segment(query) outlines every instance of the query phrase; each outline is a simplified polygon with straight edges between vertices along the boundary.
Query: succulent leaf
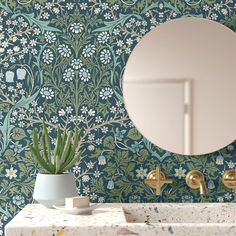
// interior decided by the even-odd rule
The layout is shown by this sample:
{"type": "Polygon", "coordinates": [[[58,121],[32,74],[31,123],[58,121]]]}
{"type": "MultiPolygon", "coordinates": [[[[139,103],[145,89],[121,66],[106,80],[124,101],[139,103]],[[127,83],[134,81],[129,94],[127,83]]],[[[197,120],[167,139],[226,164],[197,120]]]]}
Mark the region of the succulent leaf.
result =
{"type": "Polygon", "coordinates": [[[48,151],[48,156],[50,159],[51,155],[51,144],[49,135],[48,130],[45,123],[43,123],[43,135],[45,135],[46,145],[46,146],[48,150],[47,153],[48,151]]]}
{"type": "Polygon", "coordinates": [[[82,134],[82,130],[76,129],[74,135],[70,130],[67,134],[65,129],[62,135],[59,126],[57,129],[57,141],[52,154],[51,148],[51,143],[49,134],[45,122],[43,122],[43,127],[41,139],[42,150],[39,149],[39,142],[36,129],[34,129],[33,134],[33,144],[30,145],[30,149],[35,159],[42,168],[46,171],[52,174],[58,174],[62,173],[70,168],[78,161],[80,157],[80,153],[75,154],[78,147],[78,142],[82,134]],[[52,155],[53,153],[53,162],[52,159],[52,155]]]}
{"type": "Polygon", "coordinates": [[[62,170],[62,172],[63,172],[71,168],[76,162],[80,160],[81,154],[81,152],[80,152],[74,156],[74,158],[69,162],[71,163],[67,163],[69,164],[65,166],[62,170]]]}
{"type": "Polygon", "coordinates": [[[41,155],[37,152],[36,148],[33,147],[33,145],[31,145],[29,146],[31,151],[34,156],[35,159],[41,167],[45,170],[49,172],[51,172],[51,170],[48,166],[47,164],[43,159],[41,155]]]}

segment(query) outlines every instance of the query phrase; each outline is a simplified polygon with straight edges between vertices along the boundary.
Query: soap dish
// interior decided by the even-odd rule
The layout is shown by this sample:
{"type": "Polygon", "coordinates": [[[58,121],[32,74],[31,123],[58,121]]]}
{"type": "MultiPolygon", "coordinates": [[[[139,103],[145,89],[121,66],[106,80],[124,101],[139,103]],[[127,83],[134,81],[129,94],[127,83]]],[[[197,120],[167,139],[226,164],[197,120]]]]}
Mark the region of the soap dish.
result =
{"type": "Polygon", "coordinates": [[[93,210],[97,208],[100,204],[92,204],[88,207],[84,208],[76,208],[78,207],[72,208],[67,208],[64,206],[59,206],[53,205],[54,208],[63,212],[63,213],[76,215],[81,214],[91,214],[93,210]]]}

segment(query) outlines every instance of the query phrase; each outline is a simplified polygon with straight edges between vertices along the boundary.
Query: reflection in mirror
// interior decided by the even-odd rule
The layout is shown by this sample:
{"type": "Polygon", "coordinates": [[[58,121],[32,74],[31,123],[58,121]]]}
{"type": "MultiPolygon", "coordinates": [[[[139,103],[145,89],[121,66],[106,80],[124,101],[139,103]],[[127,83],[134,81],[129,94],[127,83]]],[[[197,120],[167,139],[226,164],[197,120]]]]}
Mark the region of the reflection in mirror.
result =
{"type": "Polygon", "coordinates": [[[236,136],[236,111],[235,107],[236,95],[236,34],[225,26],[209,20],[190,17],[170,21],[155,28],[142,38],[131,54],[126,66],[123,81],[123,91],[126,108],[135,126],[144,136],[159,147],[175,153],[189,155],[197,155],[209,153],[220,149],[234,141],[236,136]]]}

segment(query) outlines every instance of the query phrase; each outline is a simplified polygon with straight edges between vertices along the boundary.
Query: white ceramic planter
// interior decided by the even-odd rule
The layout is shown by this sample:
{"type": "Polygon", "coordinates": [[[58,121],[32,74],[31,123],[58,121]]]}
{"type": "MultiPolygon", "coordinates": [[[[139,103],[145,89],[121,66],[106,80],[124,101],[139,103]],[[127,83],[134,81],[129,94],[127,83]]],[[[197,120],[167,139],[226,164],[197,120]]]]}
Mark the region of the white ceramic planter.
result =
{"type": "Polygon", "coordinates": [[[78,195],[74,178],[73,174],[69,173],[59,174],[42,174],[38,173],[37,176],[34,189],[33,197],[36,201],[49,208],[52,208],[54,204],[55,205],[65,205],[65,198],[68,197],[73,197],[78,195]]]}

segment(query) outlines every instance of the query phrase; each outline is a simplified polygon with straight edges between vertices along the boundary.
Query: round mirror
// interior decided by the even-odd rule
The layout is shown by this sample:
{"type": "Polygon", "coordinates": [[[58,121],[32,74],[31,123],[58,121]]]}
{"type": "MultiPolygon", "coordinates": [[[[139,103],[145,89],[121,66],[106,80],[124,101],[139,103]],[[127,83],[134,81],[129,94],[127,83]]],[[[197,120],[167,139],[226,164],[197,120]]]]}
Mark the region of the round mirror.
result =
{"type": "Polygon", "coordinates": [[[219,23],[210,20],[198,18],[182,18],[164,23],[152,30],[142,38],[133,51],[127,63],[123,80],[123,92],[126,107],[130,117],[136,127],[145,137],[156,145],[164,149],[175,153],[187,155],[197,155],[209,153],[220,149],[234,141],[236,136],[236,34],[228,28],[219,23]]]}

